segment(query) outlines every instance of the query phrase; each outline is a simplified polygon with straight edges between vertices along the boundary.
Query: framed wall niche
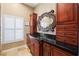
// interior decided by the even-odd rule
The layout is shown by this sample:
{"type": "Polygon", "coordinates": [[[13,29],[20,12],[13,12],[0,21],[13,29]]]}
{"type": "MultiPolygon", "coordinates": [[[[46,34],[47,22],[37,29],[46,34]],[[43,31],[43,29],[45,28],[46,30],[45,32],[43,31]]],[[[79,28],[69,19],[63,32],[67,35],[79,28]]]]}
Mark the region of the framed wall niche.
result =
{"type": "MultiPolygon", "coordinates": [[[[47,33],[52,34],[55,30],[56,25],[56,21],[54,13],[54,10],[49,11],[51,12],[47,12],[43,13],[40,17],[39,15],[38,22],[38,28],[39,32],[47,33]]],[[[55,34],[55,33],[54,32],[54,34],[55,34]]]]}

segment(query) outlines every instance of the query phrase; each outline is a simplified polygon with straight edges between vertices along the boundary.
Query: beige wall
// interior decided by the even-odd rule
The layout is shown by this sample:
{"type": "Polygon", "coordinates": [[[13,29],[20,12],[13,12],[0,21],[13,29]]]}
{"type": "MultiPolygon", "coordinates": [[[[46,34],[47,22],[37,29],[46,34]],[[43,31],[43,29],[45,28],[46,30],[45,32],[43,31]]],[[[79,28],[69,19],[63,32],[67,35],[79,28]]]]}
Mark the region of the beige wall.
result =
{"type": "MultiPolygon", "coordinates": [[[[55,3],[43,3],[42,5],[42,3],[38,5],[34,10],[34,12],[38,14],[38,16],[39,16],[44,13],[47,12],[51,11],[53,9],[55,12],[54,14],[56,14],[56,5],[55,3]]],[[[55,31],[51,33],[52,32],[43,32],[41,33],[46,33],[50,34],[54,33],[52,34],[56,34],[56,29],[55,31]]],[[[38,32],[42,32],[40,31],[38,30],[38,32]]],[[[37,27],[37,29],[38,29],[38,28],[37,27]]]]}
{"type": "Polygon", "coordinates": [[[24,17],[28,22],[29,19],[29,14],[33,12],[33,9],[27,6],[25,6],[21,4],[17,3],[19,4],[9,3],[5,3],[3,4],[2,5],[2,12],[3,14],[7,14],[16,16],[20,16],[24,17]]]}
{"type": "Polygon", "coordinates": [[[38,5],[34,10],[34,13],[35,11],[38,15],[39,16],[45,12],[48,12],[52,10],[52,8],[55,12],[56,15],[56,4],[54,3],[42,3],[38,5]]]}

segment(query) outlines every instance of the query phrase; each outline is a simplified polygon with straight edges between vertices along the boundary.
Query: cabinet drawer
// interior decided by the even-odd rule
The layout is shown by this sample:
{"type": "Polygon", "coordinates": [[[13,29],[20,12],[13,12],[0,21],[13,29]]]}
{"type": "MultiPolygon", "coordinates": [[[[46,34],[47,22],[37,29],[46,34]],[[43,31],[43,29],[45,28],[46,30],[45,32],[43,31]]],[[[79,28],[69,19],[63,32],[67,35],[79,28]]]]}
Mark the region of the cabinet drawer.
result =
{"type": "Polygon", "coordinates": [[[77,39],[77,35],[65,34],[64,35],[66,38],[77,39]]]}
{"type": "Polygon", "coordinates": [[[67,31],[76,31],[77,29],[77,28],[76,24],[66,24],[68,25],[64,25],[64,30],[67,31]]]}
{"type": "Polygon", "coordinates": [[[69,44],[76,45],[77,45],[77,38],[73,38],[65,37],[64,42],[69,44]]]}
{"type": "Polygon", "coordinates": [[[56,28],[57,31],[65,31],[63,30],[68,31],[77,31],[77,25],[75,24],[65,24],[67,25],[64,24],[62,25],[57,25],[56,28]]]}
{"type": "Polygon", "coordinates": [[[47,43],[44,42],[43,45],[43,56],[50,56],[51,52],[50,50],[51,46],[47,43]]]}
{"type": "Polygon", "coordinates": [[[64,31],[64,34],[67,35],[72,35],[76,36],[77,35],[77,31],[64,31]]]}
{"type": "Polygon", "coordinates": [[[72,54],[61,49],[54,47],[54,52],[53,50],[54,56],[71,56],[72,54]]]}

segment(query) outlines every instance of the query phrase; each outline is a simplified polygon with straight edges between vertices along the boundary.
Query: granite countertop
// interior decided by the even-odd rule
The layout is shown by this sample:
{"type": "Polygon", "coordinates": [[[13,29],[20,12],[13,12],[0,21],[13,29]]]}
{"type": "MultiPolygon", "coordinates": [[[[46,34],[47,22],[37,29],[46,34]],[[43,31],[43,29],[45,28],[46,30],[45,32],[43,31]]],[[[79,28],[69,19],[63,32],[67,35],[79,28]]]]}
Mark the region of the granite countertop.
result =
{"type": "Polygon", "coordinates": [[[78,55],[77,52],[78,54],[77,46],[73,46],[62,42],[60,42],[56,40],[56,36],[54,35],[45,34],[39,33],[34,33],[36,34],[32,34],[28,35],[30,36],[37,39],[37,40],[41,41],[41,40],[46,42],[50,44],[60,48],[70,52],[74,54],[74,55],[78,55]]]}

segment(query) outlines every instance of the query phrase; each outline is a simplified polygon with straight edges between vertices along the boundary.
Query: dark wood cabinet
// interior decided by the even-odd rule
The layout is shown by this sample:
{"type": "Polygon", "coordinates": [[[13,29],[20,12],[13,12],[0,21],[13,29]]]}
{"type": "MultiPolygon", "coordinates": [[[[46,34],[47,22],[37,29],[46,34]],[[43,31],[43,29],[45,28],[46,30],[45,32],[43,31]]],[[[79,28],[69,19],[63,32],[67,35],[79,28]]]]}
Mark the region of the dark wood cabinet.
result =
{"type": "Polygon", "coordinates": [[[71,3],[60,3],[58,4],[57,5],[57,16],[58,20],[56,21],[61,22],[66,22],[69,21],[67,22],[71,21],[74,22],[75,21],[73,15],[74,17],[75,12],[76,12],[75,8],[75,4],[71,3]]]}
{"type": "Polygon", "coordinates": [[[43,56],[50,56],[51,54],[51,47],[48,43],[44,42],[43,43],[43,56]]]}
{"type": "Polygon", "coordinates": [[[32,53],[33,56],[38,56],[42,55],[42,49],[41,45],[42,43],[35,38],[28,35],[27,34],[28,40],[27,38],[27,43],[31,53],[32,53]]]}
{"type": "Polygon", "coordinates": [[[30,29],[30,33],[32,34],[37,32],[37,14],[36,13],[32,13],[30,16],[30,23],[29,21],[30,29]]]}
{"type": "Polygon", "coordinates": [[[38,41],[34,39],[33,46],[34,52],[34,56],[39,56],[40,55],[39,50],[40,46],[39,48],[39,41],[38,41]]]}
{"type": "Polygon", "coordinates": [[[60,48],[50,44],[44,41],[40,41],[33,37],[27,36],[29,37],[27,43],[28,41],[28,44],[30,51],[31,52],[33,56],[68,56],[73,55],[73,54],[60,48]],[[30,42],[29,43],[29,41],[30,41],[30,42]]]}
{"type": "Polygon", "coordinates": [[[77,17],[78,11],[79,13],[77,6],[78,8],[78,4],[72,3],[58,3],[57,6],[57,19],[56,32],[56,38],[57,40],[68,44],[75,45],[77,46],[78,41],[77,43],[78,38],[76,37],[78,37],[77,34],[78,30],[77,32],[78,27],[77,27],[79,22],[78,21],[77,17]],[[78,22],[78,23],[77,24],[77,22],[78,22]]]}
{"type": "Polygon", "coordinates": [[[43,56],[72,56],[73,54],[62,49],[54,46],[48,43],[44,42],[43,43],[43,56]]]}

